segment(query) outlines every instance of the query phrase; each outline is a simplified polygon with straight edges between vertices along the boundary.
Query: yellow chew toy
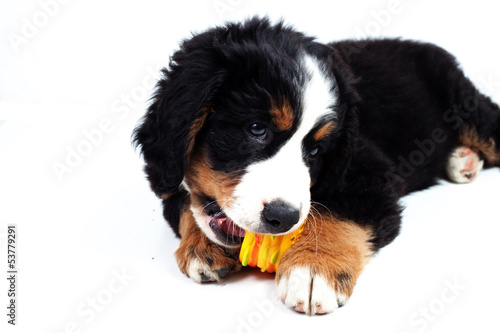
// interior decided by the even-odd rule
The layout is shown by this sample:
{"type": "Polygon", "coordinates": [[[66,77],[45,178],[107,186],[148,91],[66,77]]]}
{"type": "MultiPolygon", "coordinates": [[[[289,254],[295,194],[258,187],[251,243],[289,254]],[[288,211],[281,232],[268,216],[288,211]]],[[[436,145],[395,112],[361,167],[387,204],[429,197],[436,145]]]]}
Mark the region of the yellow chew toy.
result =
{"type": "Polygon", "coordinates": [[[270,273],[275,272],[283,255],[298,238],[303,231],[306,221],[305,221],[300,228],[293,232],[288,234],[278,236],[267,234],[258,234],[247,231],[244,238],[239,255],[239,259],[243,266],[260,267],[262,272],[266,271],[270,273]]]}

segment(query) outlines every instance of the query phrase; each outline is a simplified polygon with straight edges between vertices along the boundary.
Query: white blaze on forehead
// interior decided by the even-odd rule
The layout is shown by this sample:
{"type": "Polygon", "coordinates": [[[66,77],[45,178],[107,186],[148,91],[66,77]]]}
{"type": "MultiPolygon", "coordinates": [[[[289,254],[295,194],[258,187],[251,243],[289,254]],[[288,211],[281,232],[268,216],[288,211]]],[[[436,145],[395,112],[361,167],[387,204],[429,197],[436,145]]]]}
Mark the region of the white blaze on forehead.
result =
{"type": "Polygon", "coordinates": [[[318,62],[310,56],[306,56],[304,59],[304,66],[309,75],[309,77],[306,82],[302,99],[303,108],[302,121],[297,131],[294,136],[300,136],[302,140],[312,129],[318,122],[322,118],[327,115],[331,115],[333,112],[331,108],[338,102],[332,92],[332,87],[334,86],[334,82],[324,74],[323,70],[319,66],[318,62]]]}
{"type": "Polygon", "coordinates": [[[247,167],[246,173],[236,187],[233,196],[234,202],[226,207],[225,212],[236,224],[245,229],[256,232],[262,231],[261,214],[265,204],[275,200],[280,200],[300,211],[300,218],[297,224],[288,232],[294,231],[308,215],[310,207],[310,178],[309,169],[304,160],[304,154],[302,146],[303,139],[324,116],[333,114],[331,107],[337,102],[331,91],[334,83],[328,78],[320,68],[318,62],[307,54],[302,61],[303,70],[307,73],[304,87],[296,87],[303,91],[301,117],[298,128],[292,136],[279,150],[276,154],[268,159],[253,164],[247,167]]]}

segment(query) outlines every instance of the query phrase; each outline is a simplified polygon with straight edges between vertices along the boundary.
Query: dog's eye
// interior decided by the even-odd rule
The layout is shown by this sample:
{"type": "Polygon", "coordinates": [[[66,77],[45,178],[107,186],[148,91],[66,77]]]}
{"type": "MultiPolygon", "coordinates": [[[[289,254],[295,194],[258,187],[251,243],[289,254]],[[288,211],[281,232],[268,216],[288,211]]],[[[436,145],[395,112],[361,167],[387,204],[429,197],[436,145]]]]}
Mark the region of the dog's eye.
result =
{"type": "Polygon", "coordinates": [[[319,151],[319,147],[317,146],[315,146],[310,150],[309,155],[311,157],[313,157],[317,155],[319,151]]]}
{"type": "Polygon", "coordinates": [[[265,136],[266,138],[268,132],[268,128],[263,124],[259,123],[253,123],[249,125],[249,131],[252,137],[253,137],[256,139],[265,139],[265,136]]]}

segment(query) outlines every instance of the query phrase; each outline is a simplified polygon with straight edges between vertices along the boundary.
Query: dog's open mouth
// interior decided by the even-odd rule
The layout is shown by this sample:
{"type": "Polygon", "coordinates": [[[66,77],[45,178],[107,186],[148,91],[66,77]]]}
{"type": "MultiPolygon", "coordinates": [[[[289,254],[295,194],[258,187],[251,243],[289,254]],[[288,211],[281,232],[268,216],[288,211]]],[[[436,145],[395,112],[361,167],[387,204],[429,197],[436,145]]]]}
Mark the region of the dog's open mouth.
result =
{"type": "Polygon", "coordinates": [[[229,246],[235,246],[241,244],[245,235],[246,231],[238,226],[228,217],[225,214],[220,207],[215,201],[212,201],[204,207],[205,211],[207,215],[208,224],[216,236],[218,240],[229,246]]]}

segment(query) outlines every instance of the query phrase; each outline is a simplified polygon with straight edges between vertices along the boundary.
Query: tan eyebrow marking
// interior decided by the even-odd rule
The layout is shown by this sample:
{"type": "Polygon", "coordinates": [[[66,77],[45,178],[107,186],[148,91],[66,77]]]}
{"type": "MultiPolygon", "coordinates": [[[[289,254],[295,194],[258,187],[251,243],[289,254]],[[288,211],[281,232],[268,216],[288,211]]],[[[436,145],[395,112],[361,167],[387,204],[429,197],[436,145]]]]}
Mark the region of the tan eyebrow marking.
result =
{"type": "Polygon", "coordinates": [[[313,137],[315,141],[319,141],[323,139],[329,135],[335,128],[337,125],[337,123],[336,122],[332,120],[321,126],[316,132],[313,137]]]}
{"type": "Polygon", "coordinates": [[[271,108],[270,113],[273,118],[273,120],[278,129],[283,131],[288,130],[292,127],[294,119],[294,113],[292,108],[289,102],[286,98],[280,98],[279,105],[273,100],[271,100],[271,108]]]}

